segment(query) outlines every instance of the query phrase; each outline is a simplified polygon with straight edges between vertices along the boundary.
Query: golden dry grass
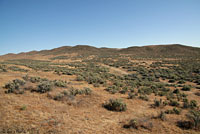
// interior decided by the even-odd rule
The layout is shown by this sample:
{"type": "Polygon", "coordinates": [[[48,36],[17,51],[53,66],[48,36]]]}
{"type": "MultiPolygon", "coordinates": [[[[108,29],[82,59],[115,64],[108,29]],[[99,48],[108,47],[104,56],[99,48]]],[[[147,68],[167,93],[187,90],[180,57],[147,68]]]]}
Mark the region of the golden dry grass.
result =
{"type": "MultiPolygon", "coordinates": [[[[42,94],[27,91],[23,94],[6,94],[3,92],[7,89],[2,88],[7,82],[17,78],[20,79],[28,73],[26,73],[9,71],[9,72],[0,73],[0,133],[4,130],[8,130],[12,132],[21,130],[42,134],[91,134],[95,133],[100,134],[133,134],[131,133],[140,134],[188,134],[196,134],[200,132],[189,130],[183,130],[176,126],[176,121],[185,118],[184,114],[187,112],[183,110],[182,115],[167,115],[167,120],[163,121],[156,119],[152,119],[153,127],[152,131],[141,128],[137,130],[135,129],[124,129],[123,125],[132,118],[136,118],[140,119],[145,118],[149,118],[158,114],[161,110],[165,110],[172,107],[168,106],[164,108],[151,108],[151,104],[153,104],[155,96],[150,94],[149,101],[145,101],[138,99],[127,99],[127,95],[116,93],[118,94],[110,94],[104,90],[104,87],[94,87],[84,82],[75,82],[76,76],[58,75],[52,72],[45,72],[30,70],[27,75],[32,76],[38,76],[42,78],[47,78],[51,80],[63,80],[72,83],[68,85],[67,89],[71,87],[77,88],[90,87],[93,91],[92,95],[87,96],[85,95],[77,95],[74,99],[65,101],[57,101],[48,98],[48,93],[42,94]],[[127,105],[127,111],[123,112],[117,112],[109,111],[103,108],[102,104],[110,98],[122,98],[127,105]],[[20,109],[25,105],[25,111],[20,109]]],[[[112,67],[110,67],[110,72],[118,75],[127,74],[124,70],[112,67]]],[[[190,99],[195,99],[200,103],[199,97],[194,95],[194,88],[188,93],[190,99]]],[[[65,90],[64,88],[56,88],[49,94],[55,94],[65,90]]],[[[20,66],[19,67],[27,69],[26,67],[20,66]]],[[[36,57],[35,59],[40,59],[40,57],[36,57]]],[[[148,64],[152,63],[150,60],[148,64]]],[[[163,97],[157,97],[158,99],[163,97]]]]}

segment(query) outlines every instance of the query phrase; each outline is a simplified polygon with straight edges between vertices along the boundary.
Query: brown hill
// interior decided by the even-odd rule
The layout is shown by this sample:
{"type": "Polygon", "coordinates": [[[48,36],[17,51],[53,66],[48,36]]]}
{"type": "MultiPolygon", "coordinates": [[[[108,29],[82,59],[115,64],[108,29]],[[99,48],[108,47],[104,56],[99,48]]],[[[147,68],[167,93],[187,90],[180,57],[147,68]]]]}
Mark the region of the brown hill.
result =
{"type": "Polygon", "coordinates": [[[169,45],[152,45],[139,47],[137,46],[130,47],[122,49],[106,48],[97,48],[92,46],[84,45],[79,45],[71,47],[72,46],[65,46],[49,50],[35,51],[33,51],[25,53],[13,54],[8,54],[0,57],[5,57],[10,58],[15,57],[15,58],[19,56],[20,54],[20,57],[31,55],[31,56],[36,55],[45,56],[52,55],[50,56],[57,55],[62,55],[76,53],[82,55],[90,55],[109,54],[130,54],[137,57],[171,57],[169,58],[178,57],[196,57],[200,56],[200,48],[187,46],[182,45],[178,44],[173,44],[169,45]]]}
{"type": "Polygon", "coordinates": [[[131,54],[138,56],[151,57],[181,57],[190,57],[199,56],[200,54],[200,48],[186,46],[178,44],[174,44],[170,45],[154,45],[139,47],[131,47],[120,50],[120,53],[131,54]]]}

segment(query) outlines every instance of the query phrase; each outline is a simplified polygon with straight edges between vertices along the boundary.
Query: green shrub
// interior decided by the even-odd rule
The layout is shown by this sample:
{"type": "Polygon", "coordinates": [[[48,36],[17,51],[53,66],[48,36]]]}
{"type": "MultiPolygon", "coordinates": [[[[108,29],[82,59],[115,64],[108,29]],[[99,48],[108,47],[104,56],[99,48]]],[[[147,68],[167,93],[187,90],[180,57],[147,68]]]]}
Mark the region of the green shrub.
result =
{"type": "Polygon", "coordinates": [[[184,99],[183,104],[183,108],[189,108],[193,109],[197,107],[198,105],[196,100],[191,100],[190,102],[186,99],[184,99]]]}
{"type": "Polygon", "coordinates": [[[41,78],[39,77],[30,77],[30,81],[33,83],[41,82],[41,78]]]}
{"type": "Polygon", "coordinates": [[[193,127],[193,123],[190,121],[178,121],[177,124],[177,126],[183,129],[192,129],[193,127]]]}
{"type": "Polygon", "coordinates": [[[150,95],[152,92],[153,94],[153,90],[151,88],[147,87],[143,87],[137,91],[139,92],[137,93],[150,95]]]}
{"type": "Polygon", "coordinates": [[[128,88],[126,87],[121,90],[120,91],[121,94],[125,94],[128,90],[128,88]]]}
{"type": "Polygon", "coordinates": [[[170,100],[169,105],[172,106],[179,106],[180,104],[175,100],[170,100]]]}
{"type": "Polygon", "coordinates": [[[54,80],[53,82],[55,86],[60,87],[67,87],[66,82],[61,80],[54,80]]]}
{"type": "Polygon", "coordinates": [[[78,89],[70,88],[69,93],[71,94],[69,95],[75,96],[80,93],[78,89]]]}
{"type": "Polygon", "coordinates": [[[184,99],[183,102],[183,108],[189,108],[190,106],[189,101],[188,103],[188,99],[184,99]]]}
{"type": "Polygon", "coordinates": [[[140,99],[147,101],[149,100],[147,96],[145,95],[140,95],[139,98],[140,99]]]}
{"type": "Polygon", "coordinates": [[[21,86],[25,84],[25,81],[19,79],[15,79],[14,81],[13,79],[13,83],[18,84],[21,86]]]}
{"type": "Polygon", "coordinates": [[[90,88],[86,87],[83,89],[85,95],[91,95],[92,91],[90,88]]]}
{"type": "Polygon", "coordinates": [[[128,94],[128,99],[132,99],[135,98],[135,94],[130,92],[128,94]]]}
{"type": "Polygon", "coordinates": [[[45,93],[51,91],[52,89],[52,83],[51,83],[47,81],[48,82],[43,82],[38,85],[38,89],[35,91],[41,93],[45,93]]]}
{"type": "Polygon", "coordinates": [[[118,92],[120,90],[119,87],[118,87],[114,85],[112,86],[111,86],[105,89],[107,91],[110,93],[114,94],[118,92]]]}
{"type": "Polygon", "coordinates": [[[176,81],[174,79],[170,79],[168,82],[170,83],[174,83],[176,81]]]}
{"type": "Polygon", "coordinates": [[[195,111],[193,110],[189,112],[186,116],[192,123],[193,128],[198,129],[199,131],[200,127],[200,111],[195,111]]]}
{"type": "Polygon", "coordinates": [[[80,75],[78,75],[76,79],[78,81],[84,81],[84,77],[83,77],[80,75]]]}
{"type": "Polygon", "coordinates": [[[180,90],[186,91],[190,91],[191,89],[191,87],[187,85],[186,85],[180,90]]]}
{"type": "Polygon", "coordinates": [[[176,108],[171,109],[173,110],[166,110],[165,113],[168,114],[178,114],[178,116],[181,112],[181,110],[176,108]]]}
{"type": "Polygon", "coordinates": [[[197,107],[198,105],[196,100],[191,100],[190,103],[190,108],[193,109],[197,107]]]}
{"type": "Polygon", "coordinates": [[[127,108],[125,103],[120,99],[110,99],[109,101],[104,103],[103,106],[105,108],[112,111],[120,111],[118,112],[122,111],[126,111],[127,108]]]}
{"type": "Polygon", "coordinates": [[[162,99],[158,100],[155,99],[154,102],[154,106],[156,107],[160,107],[162,104],[162,99]]]}
{"type": "Polygon", "coordinates": [[[178,83],[180,84],[184,84],[186,82],[184,80],[180,80],[178,83]]]}
{"type": "Polygon", "coordinates": [[[173,93],[178,94],[180,93],[180,90],[179,89],[175,89],[173,92],[173,93]]]}
{"type": "Polygon", "coordinates": [[[28,72],[28,70],[20,68],[16,66],[11,66],[7,68],[13,71],[26,72],[28,72]]]}
{"type": "Polygon", "coordinates": [[[22,94],[25,92],[22,90],[20,90],[20,86],[23,86],[25,83],[25,81],[18,79],[17,79],[13,80],[13,81],[6,84],[5,85],[4,87],[9,90],[5,91],[5,93],[14,93],[19,94],[17,93],[22,94]]]}

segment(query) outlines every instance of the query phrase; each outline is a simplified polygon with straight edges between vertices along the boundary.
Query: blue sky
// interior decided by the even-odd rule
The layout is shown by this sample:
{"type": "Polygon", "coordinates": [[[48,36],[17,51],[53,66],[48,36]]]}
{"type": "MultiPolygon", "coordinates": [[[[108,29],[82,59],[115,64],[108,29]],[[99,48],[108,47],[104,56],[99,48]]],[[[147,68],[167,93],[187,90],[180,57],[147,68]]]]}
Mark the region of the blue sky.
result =
{"type": "Polygon", "coordinates": [[[15,53],[26,51],[48,49],[55,48],[60,46],[69,45],[85,44],[100,47],[122,48],[132,46],[139,46],[155,44],[168,44],[177,43],[191,46],[200,47],[200,0],[0,0],[0,54],[15,53]]]}

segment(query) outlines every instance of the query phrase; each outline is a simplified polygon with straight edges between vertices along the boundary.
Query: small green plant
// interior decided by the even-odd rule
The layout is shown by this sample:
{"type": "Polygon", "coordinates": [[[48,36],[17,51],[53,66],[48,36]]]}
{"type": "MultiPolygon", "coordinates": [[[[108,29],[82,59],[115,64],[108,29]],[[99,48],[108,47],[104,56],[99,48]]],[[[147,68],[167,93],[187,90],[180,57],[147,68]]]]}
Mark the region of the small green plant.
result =
{"type": "Polygon", "coordinates": [[[184,99],[183,102],[183,108],[187,109],[188,107],[189,109],[190,105],[188,99],[184,99]]]}
{"type": "Polygon", "coordinates": [[[26,108],[26,105],[24,105],[19,109],[23,111],[26,110],[27,106],[26,108]]]}
{"type": "Polygon", "coordinates": [[[156,107],[160,107],[161,106],[163,102],[162,103],[162,99],[159,100],[155,99],[154,102],[154,106],[156,107]]]}
{"type": "Polygon", "coordinates": [[[197,107],[198,105],[196,100],[191,100],[190,103],[190,108],[193,109],[197,107]]]}
{"type": "Polygon", "coordinates": [[[126,111],[127,107],[125,103],[120,99],[110,99],[110,100],[104,103],[103,106],[105,108],[112,111],[116,111],[121,112],[122,111],[126,111]]]}

